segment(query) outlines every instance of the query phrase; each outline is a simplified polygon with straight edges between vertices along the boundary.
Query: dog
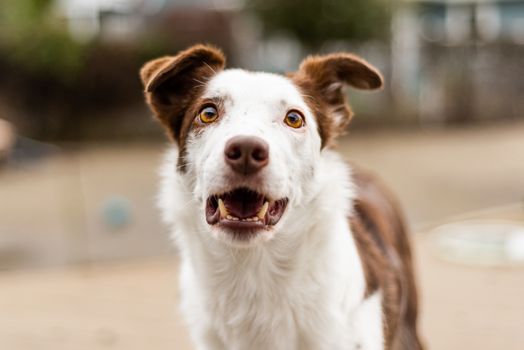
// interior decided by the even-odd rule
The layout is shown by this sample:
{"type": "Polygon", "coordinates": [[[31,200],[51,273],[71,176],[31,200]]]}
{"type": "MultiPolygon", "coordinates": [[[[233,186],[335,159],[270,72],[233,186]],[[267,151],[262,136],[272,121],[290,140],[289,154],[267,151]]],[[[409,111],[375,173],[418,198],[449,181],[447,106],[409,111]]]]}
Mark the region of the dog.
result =
{"type": "Polygon", "coordinates": [[[285,75],[225,68],[225,54],[211,45],[196,45],[173,56],[166,56],[147,62],[140,71],[147,103],[173,143],[161,171],[162,180],[159,203],[164,219],[171,227],[181,258],[181,306],[197,349],[269,349],[273,350],[308,349],[421,349],[417,328],[417,296],[409,242],[399,209],[393,197],[373,176],[345,163],[333,149],[334,141],[344,130],[353,114],[346,100],[344,86],[370,90],[383,87],[383,79],[379,71],[363,59],[347,52],[305,58],[296,72],[285,75]]]}

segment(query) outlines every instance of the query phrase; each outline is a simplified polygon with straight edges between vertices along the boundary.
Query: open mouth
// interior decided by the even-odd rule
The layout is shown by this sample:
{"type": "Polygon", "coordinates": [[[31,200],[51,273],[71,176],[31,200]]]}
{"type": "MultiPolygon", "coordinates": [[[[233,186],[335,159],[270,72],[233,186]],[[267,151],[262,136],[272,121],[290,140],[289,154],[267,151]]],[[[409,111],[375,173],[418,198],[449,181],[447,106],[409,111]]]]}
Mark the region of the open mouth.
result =
{"type": "Polygon", "coordinates": [[[284,212],[288,202],[287,198],[276,200],[271,200],[264,195],[244,187],[223,194],[210,196],[207,200],[206,207],[206,219],[208,224],[215,225],[228,229],[236,233],[255,232],[261,229],[266,229],[276,224],[281,218],[284,212]]]}

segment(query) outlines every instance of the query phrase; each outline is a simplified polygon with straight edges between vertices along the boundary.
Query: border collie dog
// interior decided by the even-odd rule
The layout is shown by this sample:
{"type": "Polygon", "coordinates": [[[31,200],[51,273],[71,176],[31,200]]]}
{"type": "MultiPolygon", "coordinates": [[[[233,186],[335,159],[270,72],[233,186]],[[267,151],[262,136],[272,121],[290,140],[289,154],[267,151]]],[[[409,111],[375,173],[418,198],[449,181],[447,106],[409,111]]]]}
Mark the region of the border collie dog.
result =
{"type": "Polygon", "coordinates": [[[307,57],[296,72],[284,75],[225,68],[225,57],[221,51],[211,46],[196,45],[174,56],[165,56],[146,63],[140,71],[147,102],[173,142],[162,169],[162,181],[159,203],[165,220],[170,226],[181,255],[181,305],[197,349],[267,350],[344,349],[422,349],[417,333],[417,298],[409,243],[399,211],[392,196],[370,175],[346,164],[332,148],[334,140],[345,128],[352,116],[343,88],[347,85],[360,89],[376,89],[382,87],[382,77],[374,67],[354,54],[342,53],[307,57]]]}

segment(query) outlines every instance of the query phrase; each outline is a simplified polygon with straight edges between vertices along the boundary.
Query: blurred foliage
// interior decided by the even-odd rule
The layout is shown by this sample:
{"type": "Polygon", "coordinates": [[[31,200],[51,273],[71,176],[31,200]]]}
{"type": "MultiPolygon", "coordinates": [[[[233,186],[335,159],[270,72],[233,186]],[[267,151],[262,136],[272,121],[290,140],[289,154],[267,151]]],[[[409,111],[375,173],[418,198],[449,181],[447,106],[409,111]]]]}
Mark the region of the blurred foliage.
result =
{"type": "Polygon", "coordinates": [[[44,140],[52,139],[75,138],[83,130],[78,126],[83,123],[84,128],[94,126],[98,119],[106,117],[99,111],[135,104],[142,103],[142,90],[138,77],[138,70],[143,61],[167,52],[168,48],[162,40],[154,40],[150,37],[155,33],[147,33],[131,42],[110,42],[98,36],[87,42],[77,42],[69,35],[65,21],[56,14],[53,0],[0,0],[0,83],[0,101],[8,106],[9,114],[2,117],[12,121],[24,135],[44,140]]]}
{"type": "MultiPolygon", "coordinates": [[[[89,63],[97,59],[93,57],[112,49],[104,46],[114,46],[96,39],[86,42],[80,42],[73,39],[68,33],[65,20],[60,20],[54,12],[54,0],[0,0],[0,60],[10,67],[15,67],[19,74],[30,75],[54,79],[58,84],[71,85],[78,83],[76,81],[86,70],[90,70],[89,63]]],[[[144,38],[127,49],[127,54],[135,57],[139,60],[144,60],[166,50],[165,46],[158,40],[151,40],[151,38],[144,38]]],[[[122,47],[114,50],[122,52],[122,47]]]]}
{"type": "Polygon", "coordinates": [[[58,21],[52,16],[53,6],[53,0],[21,0],[11,1],[5,0],[0,2],[0,51],[7,64],[15,65],[20,69],[31,73],[48,75],[60,80],[65,83],[70,82],[78,75],[84,63],[88,45],[74,41],[65,30],[64,24],[58,21]]]}
{"type": "Polygon", "coordinates": [[[332,40],[362,40],[386,38],[389,32],[390,14],[390,4],[392,0],[247,0],[247,8],[257,16],[263,24],[265,35],[270,36],[274,34],[285,33],[293,35],[309,49],[318,49],[324,42],[332,40]]]}

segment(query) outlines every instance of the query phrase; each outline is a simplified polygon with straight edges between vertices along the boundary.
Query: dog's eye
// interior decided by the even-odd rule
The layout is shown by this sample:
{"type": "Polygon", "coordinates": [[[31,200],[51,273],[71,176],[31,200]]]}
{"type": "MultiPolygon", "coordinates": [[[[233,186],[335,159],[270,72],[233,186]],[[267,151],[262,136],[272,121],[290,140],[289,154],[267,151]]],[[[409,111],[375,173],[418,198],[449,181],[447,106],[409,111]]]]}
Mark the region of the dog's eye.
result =
{"type": "Polygon", "coordinates": [[[205,124],[211,123],[215,121],[218,117],[218,113],[216,108],[212,106],[207,106],[201,110],[198,116],[201,122],[205,124]]]}
{"type": "Polygon", "coordinates": [[[284,120],[285,123],[289,126],[296,129],[301,128],[304,124],[304,120],[302,114],[301,114],[297,111],[292,111],[288,112],[284,120]]]}

